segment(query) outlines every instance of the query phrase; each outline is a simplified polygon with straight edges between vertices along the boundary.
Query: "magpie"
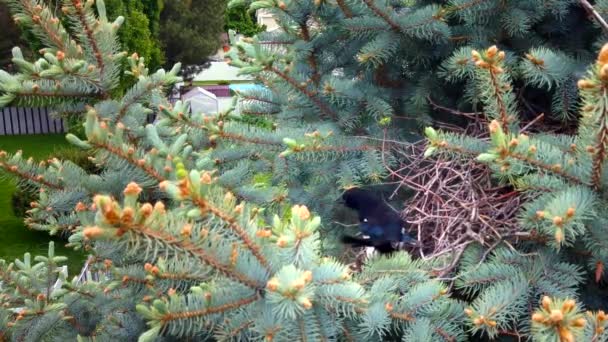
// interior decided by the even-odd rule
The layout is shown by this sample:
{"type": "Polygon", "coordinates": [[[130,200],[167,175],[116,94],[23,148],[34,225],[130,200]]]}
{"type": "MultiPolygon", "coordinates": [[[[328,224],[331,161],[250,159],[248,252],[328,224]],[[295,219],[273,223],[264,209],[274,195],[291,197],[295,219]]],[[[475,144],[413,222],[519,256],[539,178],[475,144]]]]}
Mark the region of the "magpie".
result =
{"type": "Polygon", "coordinates": [[[342,198],[346,207],[358,211],[359,227],[362,234],[369,237],[368,239],[349,236],[346,235],[342,236],[342,242],[357,247],[373,247],[381,254],[388,254],[398,250],[393,246],[400,243],[413,245],[417,245],[417,240],[413,238],[404,232],[404,224],[399,214],[392,209],[383,199],[378,196],[374,195],[371,191],[358,188],[352,188],[344,192],[342,198]]]}

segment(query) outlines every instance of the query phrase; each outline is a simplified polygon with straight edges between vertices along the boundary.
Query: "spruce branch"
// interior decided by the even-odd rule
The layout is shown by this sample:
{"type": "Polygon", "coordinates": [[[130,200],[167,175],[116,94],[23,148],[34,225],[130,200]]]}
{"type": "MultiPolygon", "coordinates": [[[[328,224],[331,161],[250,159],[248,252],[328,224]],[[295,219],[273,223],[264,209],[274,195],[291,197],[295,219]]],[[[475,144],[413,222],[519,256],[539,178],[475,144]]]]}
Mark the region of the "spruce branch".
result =
{"type": "Polygon", "coordinates": [[[204,199],[200,198],[194,198],[194,203],[199,207],[202,212],[209,212],[226,223],[229,228],[233,230],[260,263],[263,266],[267,269],[269,269],[269,264],[265,257],[261,253],[261,248],[254,243],[244,229],[238,224],[236,219],[213,205],[204,199]]]}
{"type": "Polygon", "coordinates": [[[461,146],[455,144],[451,144],[444,140],[437,142],[436,140],[431,142],[430,147],[433,148],[438,148],[455,153],[462,155],[476,155],[478,152],[474,150],[461,146]]]}
{"type": "Polygon", "coordinates": [[[473,61],[480,72],[489,78],[489,84],[491,92],[484,102],[496,101],[492,109],[497,113],[490,113],[495,115],[497,120],[501,123],[502,129],[505,133],[509,133],[509,128],[514,118],[508,106],[505,102],[505,97],[509,95],[512,87],[504,78],[504,63],[505,55],[504,51],[499,51],[496,46],[492,46],[481,54],[475,50],[471,52],[473,61]]]}
{"type": "MultiPolygon", "coordinates": [[[[254,289],[261,289],[264,287],[256,281],[241,273],[236,271],[231,266],[222,263],[211,255],[203,248],[196,245],[189,241],[179,239],[172,235],[160,232],[158,230],[147,227],[143,225],[133,224],[123,224],[115,227],[118,229],[112,236],[119,237],[128,232],[127,238],[138,238],[135,236],[128,236],[132,234],[156,241],[170,249],[191,255],[198,259],[220,273],[242,284],[254,289]]],[[[95,232],[94,227],[90,227],[89,236],[95,232]]],[[[85,229],[84,234],[87,235],[87,230],[85,229]]]]}
{"type": "MultiPolygon", "coordinates": [[[[73,50],[67,48],[65,44],[64,37],[68,36],[67,32],[57,17],[53,16],[45,3],[39,4],[41,3],[27,0],[15,0],[8,3],[13,6],[16,13],[23,13],[28,16],[25,18],[17,14],[14,21],[19,22],[23,20],[32,25],[40,29],[44,34],[43,39],[49,39],[58,51],[68,51],[73,50]]],[[[70,47],[76,45],[74,41],[69,40],[70,47]]],[[[73,56],[77,58],[80,56],[73,56]]]]}
{"type": "MultiPolygon", "coordinates": [[[[309,53],[308,62],[312,70],[312,74],[311,79],[314,83],[314,84],[318,86],[321,76],[319,73],[317,62],[315,54],[317,50],[313,48],[309,53]]],[[[311,43],[311,39],[310,34],[308,27],[308,22],[307,24],[305,20],[300,23],[300,28],[302,37],[306,42],[311,43]]]]}
{"type": "MultiPolygon", "coordinates": [[[[417,320],[414,317],[407,313],[401,313],[391,312],[390,317],[394,319],[399,321],[403,321],[409,323],[413,323],[417,320]]],[[[443,329],[439,327],[433,327],[434,331],[441,336],[444,340],[449,342],[453,342],[457,341],[456,336],[454,336],[443,329]]]]}
{"type": "Polygon", "coordinates": [[[500,121],[503,126],[503,130],[508,133],[508,116],[506,108],[501,95],[501,89],[498,83],[497,78],[496,71],[490,69],[489,73],[492,81],[492,85],[496,94],[495,98],[497,102],[497,105],[500,111],[500,121]]]}
{"type": "Polygon", "coordinates": [[[471,1],[462,3],[462,4],[449,8],[448,7],[448,12],[451,13],[465,10],[474,7],[483,3],[487,1],[488,0],[473,0],[471,1]]]}
{"type": "Polygon", "coordinates": [[[166,85],[166,80],[159,78],[155,80],[141,79],[134,89],[134,93],[131,94],[127,93],[116,116],[111,121],[116,124],[121,121],[127,113],[130,107],[141,102],[149,96],[150,96],[153,91],[161,89],[166,85]]]}
{"type": "Polygon", "coordinates": [[[263,98],[262,97],[251,94],[244,94],[238,93],[237,95],[241,100],[246,101],[257,101],[266,103],[274,105],[280,105],[280,103],[273,101],[269,99],[263,98]]]}
{"type": "Polygon", "coordinates": [[[128,151],[133,151],[136,149],[128,145],[124,145],[119,148],[111,145],[106,142],[90,142],[90,144],[96,148],[104,150],[126,161],[134,167],[143,171],[158,182],[162,182],[166,180],[153,166],[149,165],[147,159],[137,159],[133,153],[129,153],[128,151]],[[122,151],[126,146],[127,152],[122,151]]]}
{"type": "Polygon", "coordinates": [[[320,99],[314,94],[305,87],[297,83],[298,82],[285,73],[273,66],[267,68],[292,86],[292,87],[308,97],[317,107],[321,112],[324,117],[337,121],[337,115],[324,101],[320,99]]]}
{"type": "Polygon", "coordinates": [[[16,91],[15,95],[22,98],[37,98],[37,97],[50,99],[54,98],[59,99],[68,99],[72,100],[81,99],[85,100],[88,99],[105,99],[108,94],[100,93],[85,93],[69,92],[55,91],[51,92],[36,90],[40,88],[36,88],[30,91],[24,90],[16,91]]]}
{"type": "Polygon", "coordinates": [[[373,0],[363,0],[363,1],[368,8],[376,15],[385,21],[390,27],[394,32],[401,33],[402,31],[401,27],[396,22],[392,20],[388,14],[384,12],[379,8],[376,5],[373,0]]]}
{"type": "MultiPolygon", "coordinates": [[[[72,70],[68,68],[63,69],[64,73],[69,77],[73,77],[73,79],[77,81],[81,81],[86,84],[90,85],[97,89],[99,93],[100,99],[107,99],[109,95],[107,93],[103,88],[101,81],[99,79],[99,75],[93,74],[89,72],[91,65],[87,68],[87,72],[81,72],[77,70],[72,70]]],[[[51,80],[57,82],[59,81],[57,75],[48,75],[32,74],[30,76],[32,80],[51,80]]],[[[66,110],[65,113],[74,115],[83,113],[81,111],[72,111],[66,110]]],[[[74,96],[79,97],[78,94],[74,96]]]]}
{"type": "Polygon", "coordinates": [[[21,179],[30,181],[34,184],[38,184],[54,190],[64,190],[64,186],[45,178],[43,172],[37,167],[33,165],[33,160],[30,159],[22,163],[21,154],[21,150],[11,157],[4,151],[0,151],[0,168],[4,169],[7,172],[15,175],[21,179]]]}
{"type": "Polygon", "coordinates": [[[333,131],[321,133],[318,129],[311,133],[305,133],[303,141],[299,141],[289,138],[284,138],[283,141],[287,148],[279,156],[283,158],[293,155],[299,158],[303,158],[313,156],[317,156],[322,157],[328,154],[332,156],[335,155],[345,155],[353,153],[378,151],[381,147],[370,144],[353,144],[352,141],[343,141],[339,139],[332,139],[333,131]]]}
{"type": "Polygon", "coordinates": [[[210,307],[200,310],[192,311],[174,312],[170,312],[163,315],[160,319],[163,325],[168,323],[174,320],[178,320],[187,319],[204,316],[227,312],[228,311],[237,309],[251,304],[261,299],[258,293],[247,298],[242,299],[231,303],[224,304],[214,307],[210,307]]]}
{"type": "Polygon", "coordinates": [[[523,155],[521,153],[513,152],[507,152],[506,156],[516,159],[531,165],[548,173],[552,173],[564,178],[571,182],[578,184],[585,184],[587,183],[575,176],[566,172],[558,165],[550,165],[546,164],[541,161],[529,156],[523,155]]]}
{"type": "Polygon", "coordinates": [[[228,337],[235,338],[248,329],[254,324],[254,322],[250,320],[251,321],[247,321],[227,332],[226,335],[228,337]]]}
{"type": "Polygon", "coordinates": [[[356,146],[352,147],[346,146],[300,146],[293,148],[289,148],[289,154],[308,153],[316,153],[333,152],[338,154],[342,154],[352,152],[357,152],[377,150],[380,148],[369,145],[363,145],[361,146],[356,146]]]}
{"type": "Polygon", "coordinates": [[[87,43],[91,46],[93,55],[96,61],[97,65],[100,75],[103,75],[105,65],[103,61],[102,51],[100,49],[94,36],[93,29],[90,24],[88,19],[89,13],[85,13],[85,9],[81,0],[71,0],[71,3],[75,11],[88,41],[87,43]]]}
{"type": "MultiPolygon", "coordinates": [[[[10,286],[14,286],[17,292],[24,297],[35,298],[37,297],[38,293],[35,291],[30,290],[30,288],[21,285],[16,281],[12,278],[12,274],[13,268],[11,264],[6,270],[0,267],[0,279],[2,279],[4,283],[10,286]]],[[[24,298],[20,298],[19,301],[22,302],[24,298]]]]}
{"type": "Polygon", "coordinates": [[[23,223],[29,228],[35,230],[42,230],[40,231],[50,230],[62,232],[67,232],[72,233],[79,225],[79,223],[69,224],[51,224],[49,228],[49,226],[45,219],[38,219],[26,218],[23,223]]]}
{"type": "Polygon", "coordinates": [[[182,273],[184,272],[177,273],[173,273],[165,271],[164,271],[159,272],[154,274],[155,278],[171,280],[186,281],[195,281],[202,282],[206,280],[206,278],[201,276],[196,275],[192,275],[188,273],[182,273]]]}
{"type": "Polygon", "coordinates": [[[416,23],[405,26],[400,27],[402,31],[400,32],[404,32],[408,30],[417,28],[430,24],[439,20],[440,18],[434,15],[426,19],[416,23]]]}
{"type": "Polygon", "coordinates": [[[345,0],[336,0],[336,2],[338,6],[344,15],[345,17],[349,19],[353,17],[353,14],[351,10],[346,3],[345,0]]]}
{"type": "Polygon", "coordinates": [[[42,175],[35,176],[25,172],[20,171],[16,165],[9,165],[5,163],[0,163],[0,167],[6,171],[15,175],[22,179],[26,179],[32,182],[32,183],[36,183],[49,188],[57,190],[61,190],[64,188],[58,184],[52,183],[44,179],[42,175]]]}
{"type": "Polygon", "coordinates": [[[532,315],[532,336],[544,336],[548,335],[556,338],[562,341],[574,342],[576,340],[583,339],[584,329],[583,329],[587,322],[580,311],[580,309],[575,300],[568,298],[555,300],[545,295],[541,301],[541,308],[532,315]]]}
{"type": "Polygon", "coordinates": [[[126,275],[122,277],[121,282],[123,285],[127,285],[130,283],[134,283],[139,285],[152,286],[154,285],[152,281],[150,279],[144,278],[139,278],[132,276],[126,275]]]}
{"type": "Polygon", "coordinates": [[[601,186],[603,169],[608,155],[608,104],[604,101],[608,95],[604,89],[601,99],[604,103],[600,106],[601,112],[598,117],[599,125],[597,130],[595,149],[592,160],[592,184],[598,190],[601,186]]]}
{"type": "Polygon", "coordinates": [[[605,331],[608,324],[608,317],[604,311],[600,310],[597,312],[587,312],[587,318],[586,316],[587,323],[585,327],[586,336],[590,337],[590,341],[594,342],[601,341],[605,336],[605,331]]]}
{"type": "Polygon", "coordinates": [[[229,140],[235,141],[243,143],[249,143],[259,145],[282,146],[283,144],[281,142],[252,137],[248,137],[244,135],[227,132],[223,130],[219,130],[217,133],[217,137],[224,139],[229,140]]]}
{"type": "Polygon", "coordinates": [[[278,110],[272,112],[268,111],[254,111],[245,109],[240,112],[243,114],[250,115],[261,116],[280,113],[280,111],[278,110]]]}
{"type": "Polygon", "coordinates": [[[281,45],[291,45],[295,43],[292,41],[260,41],[259,44],[264,46],[281,45]]]}

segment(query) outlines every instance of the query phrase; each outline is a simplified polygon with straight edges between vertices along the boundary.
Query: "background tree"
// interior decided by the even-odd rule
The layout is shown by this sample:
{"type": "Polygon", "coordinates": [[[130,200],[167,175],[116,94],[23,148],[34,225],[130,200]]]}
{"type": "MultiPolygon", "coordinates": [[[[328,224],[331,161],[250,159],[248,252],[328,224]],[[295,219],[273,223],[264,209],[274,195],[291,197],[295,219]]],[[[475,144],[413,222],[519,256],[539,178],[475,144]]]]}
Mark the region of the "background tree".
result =
{"type": "MultiPolygon", "coordinates": [[[[120,16],[124,18],[126,23],[123,30],[120,30],[118,36],[122,46],[127,52],[131,53],[136,52],[147,61],[151,68],[156,69],[163,65],[165,58],[159,38],[160,13],[162,9],[163,0],[109,0],[105,3],[108,17],[113,20],[120,16]]],[[[114,91],[123,92],[127,90],[135,81],[130,75],[121,75],[121,86],[114,91]]]]}
{"type": "Polygon", "coordinates": [[[204,64],[209,56],[214,54],[220,47],[220,36],[224,28],[224,15],[226,8],[226,0],[178,0],[167,2],[161,14],[161,28],[160,37],[167,60],[167,66],[179,62],[188,65],[199,65],[204,64]]]}
{"type": "MultiPolygon", "coordinates": [[[[12,63],[11,62],[11,49],[16,46],[22,46],[23,54],[29,57],[34,55],[33,51],[36,51],[44,46],[40,41],[38,37],[29,30],[13,20],[10,10],[5,2],[0,1],[0,15],[4,24],[3,29],[0,33],[0,62],[3,68],[12,63]]],[[[51,0],[46,0],[53,12],[57,12],[60,10],[59,1],[51,0]]]]}
{"type": "Polygon", "coordinates": [[[164,59],[164,55],[160,45],[159,38],[160,14],[162,10],[162,0],[110,0],[106,2],[107,14],[112,21],[119,16],[125,17],[125,22],[124,29],[119,32],[119,38],[122,46],[130,53],[136,52],[147,60],[151,68],[155,69],[163,65],[164,59]]]}
{"type": "Polygon", "coordinates": [[[0,34],[0,66],[5,69],[11,64],[12,55],[10,50],[15,46],[19,45],[22,36],[21,31],[17,25],[15,25],[10,12],[6,4],[0,1],[0,21],[6,24],[0,34]]]}
{"type": "Polygon", "coordinates": [[[261,26],[257,24],[256,15],[254,11],[249,11],[248,7],[243,4],[229,7],[226,11],[225,18],[225,28],[226,32],[232,30],[247,37],[251,37],[265,30],[265,26],[261,26]]]}

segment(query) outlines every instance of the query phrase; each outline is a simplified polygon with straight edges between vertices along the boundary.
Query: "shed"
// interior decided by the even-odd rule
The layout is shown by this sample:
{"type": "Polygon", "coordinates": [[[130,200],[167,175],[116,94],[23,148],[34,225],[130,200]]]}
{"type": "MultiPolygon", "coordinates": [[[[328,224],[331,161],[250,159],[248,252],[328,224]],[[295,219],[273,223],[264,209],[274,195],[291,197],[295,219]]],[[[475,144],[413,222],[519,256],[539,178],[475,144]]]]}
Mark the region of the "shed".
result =
{"type": "Polygon", "coordinates": [[[219,105],[218,99],[216,95],[200,87],[196,87],[185,93],[182,97],[183,102],[189,102],[192,113],[200,113],[212,115],[214,114],[218,114],[220,110],[219,105]]]}

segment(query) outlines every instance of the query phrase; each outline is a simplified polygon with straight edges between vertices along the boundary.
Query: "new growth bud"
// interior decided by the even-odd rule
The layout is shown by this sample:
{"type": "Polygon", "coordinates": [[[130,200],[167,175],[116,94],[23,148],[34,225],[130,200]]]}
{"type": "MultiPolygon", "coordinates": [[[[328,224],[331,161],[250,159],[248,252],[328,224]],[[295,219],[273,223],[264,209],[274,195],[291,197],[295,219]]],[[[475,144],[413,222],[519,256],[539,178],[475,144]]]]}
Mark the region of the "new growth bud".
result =
{"type": "Polygon", "coordinates": [[[128,196],[137,196],[142,192],[142,188],[136,183],[134,182],[132,182],[128,184],[123,193],[128,196]]]}

